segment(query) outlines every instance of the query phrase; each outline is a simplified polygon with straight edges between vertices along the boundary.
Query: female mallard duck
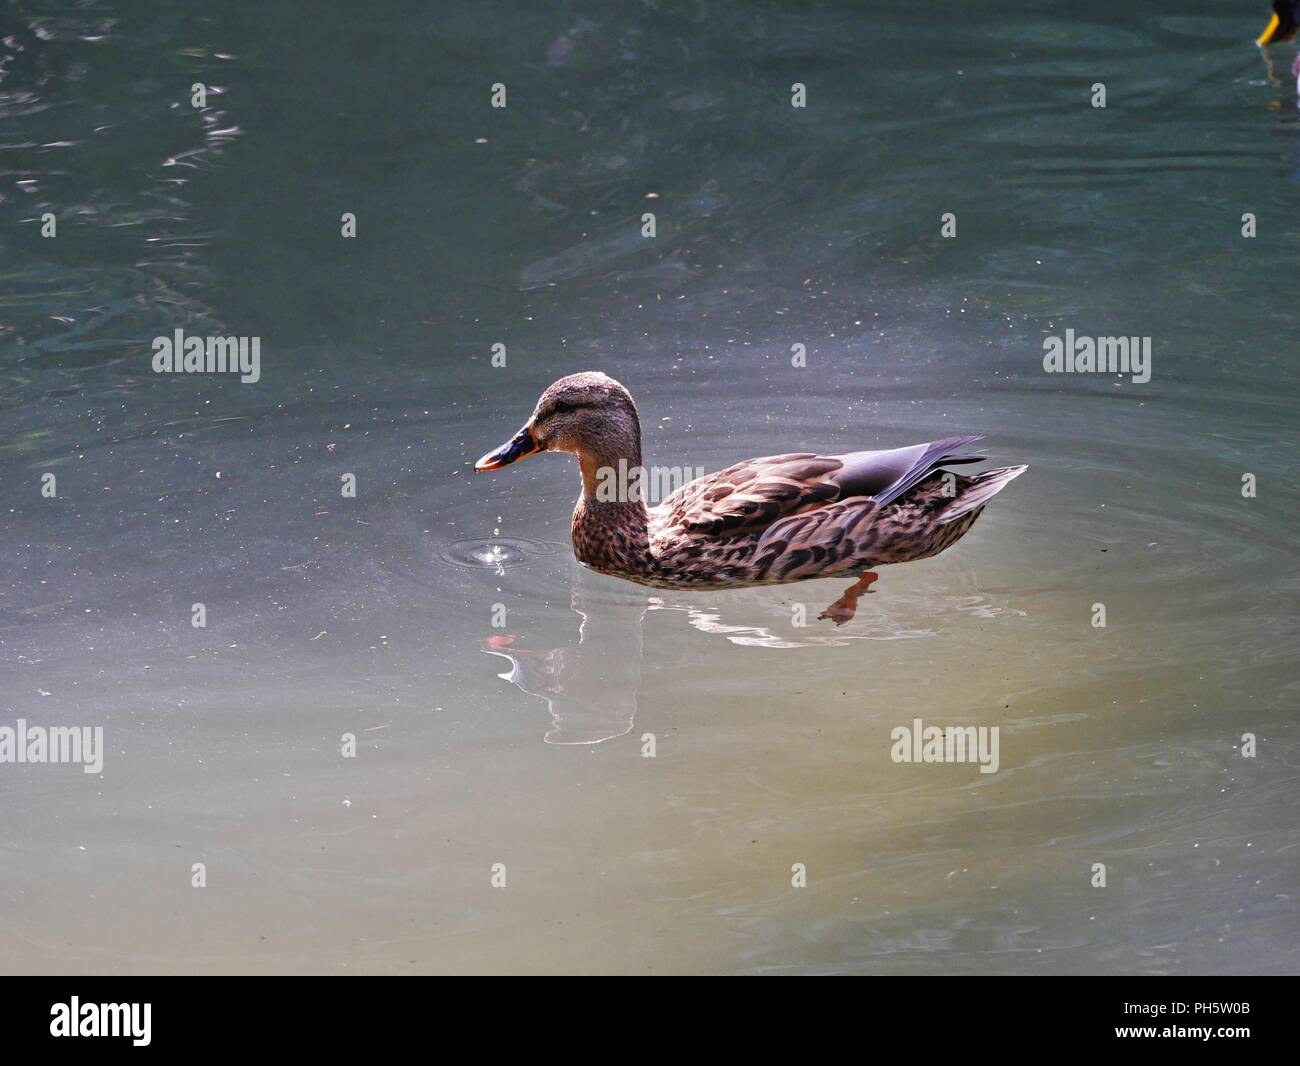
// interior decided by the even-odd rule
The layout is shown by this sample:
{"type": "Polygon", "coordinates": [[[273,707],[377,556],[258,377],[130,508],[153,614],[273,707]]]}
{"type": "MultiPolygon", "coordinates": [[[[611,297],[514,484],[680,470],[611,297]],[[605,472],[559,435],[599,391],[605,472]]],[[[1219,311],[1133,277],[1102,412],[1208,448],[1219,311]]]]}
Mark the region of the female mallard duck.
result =
{"type": "Polygon", "coordinates": [[[807,452],[750,459],[687,483],[649,511],[637,492],[610,495],[611,472],[641,471],[641,437],[638,411],[627,388],[601,372],[584,372],[561,378],[544,391],[527,423],[509,442],[478,460],[475,470],[494,470],[539,451],[565,451],[578,457],[584,487],[571,519],[575,557],[593,569],[648,585],[735,587],[847,574],[859,575],[857,582],[820,616],[842,624],[853,617],[859,595],[879,577],[870,567],[935,556],[965,534],[990,498],[1027,468],[1017,465],[964,477],[938,467],[982,461],[986,456],[959,451],[981,437],[960,436],[898,449],[823,455],[807,452]]]}

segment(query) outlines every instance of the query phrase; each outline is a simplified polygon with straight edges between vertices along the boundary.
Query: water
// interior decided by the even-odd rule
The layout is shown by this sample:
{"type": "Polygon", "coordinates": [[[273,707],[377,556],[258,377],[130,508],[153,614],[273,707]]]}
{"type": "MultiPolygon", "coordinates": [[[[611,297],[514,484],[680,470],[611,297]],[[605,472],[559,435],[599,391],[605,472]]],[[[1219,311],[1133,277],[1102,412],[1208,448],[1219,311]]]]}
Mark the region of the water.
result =
{"type": "Polygon", "coordinates": [[[443,561],[452,565],[503,571],[509,568],[525,564],[534,557],[556,554],[566,547],[557,543],[535,541],[529,538],[504,538],[495,533],[491,539],[473,538],[455,542],[445,549],[440,556],[443,561]]]}
{"type": "Polygon", "coordinates": [[[1300,754],[1295,666],[1296,217],[1300,124],[1286,46],[1268,64],[1252,43],[1266,12],[1226,2],[1184,10],[1002,2],[953,8],[938,29],[923,5],[863,5],[403,3],[307,16],[291,4],[8,4],[0,103],[1,723],[103,726],[104,772],[61,766],[0,766],[0,964],[6,972],[592,972],[863,973],[1295,972],[1300,754]],[[885,447],[977,431],[998,463],[1030,463],[956,548],[931,561],[887,569],[848,626],[811,622],[846,581],[707,593],[659,592],[582,571],[566,547],[577,470],[555,454],[476,476],[472,461],[514,434],[548,381],[578,369],[605,369],[638,397],[650,464],[710,468],[780,450],[885,447]],[[175,331],[261,338],[260,381],[151,373],[151,340],[175,331]],[[1042,337],[1065,331],[1153,338],[1153,379],[1043,373],[1042,337]],[[890,731],[914,720],[1001,727],[1000,767],[896,765],[890,731]],[[215,86],[204,111],[189,106],[193,82],[215,86]],[[508,108],[487,106],[492,82],[508,84],[508,108]],[[789,107],[793,82],[808,85],[808,107],[789,107]]]}

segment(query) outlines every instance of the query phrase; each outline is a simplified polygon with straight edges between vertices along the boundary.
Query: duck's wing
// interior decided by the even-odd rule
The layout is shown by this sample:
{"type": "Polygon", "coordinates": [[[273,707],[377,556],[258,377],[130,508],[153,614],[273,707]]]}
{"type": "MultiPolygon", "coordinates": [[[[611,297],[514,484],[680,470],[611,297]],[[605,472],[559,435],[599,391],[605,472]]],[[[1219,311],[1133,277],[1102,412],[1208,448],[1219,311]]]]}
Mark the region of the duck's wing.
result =
{"type": "Polygon", "coordinates": [[[693,481],[668,497],[660,507],[665,525],[688,534],[722,536],[763,530],[787,517],[803,514],[847,498],[870,497],[882,508],[920,482],[939,465],[978,462],[986,456],[960,453],[960,449],[981,437],[961,436],[899,449],[855,452],[823,457],[814,453],[794,453],[748,460],[693,481]]]}
{"type": "Polygon", "coordinates": [[[964,453],[960,450],[981,439],[981,435],[963,435],[898,449],[847,453],[831,457],[841,462],[841,469],[831,477],[841,490],[841,497],[870,496],[883,508],[925,479],[940,466],[978,462],[988,458],[984,454],[964,453]]]}
{"type": "Polygon", "coordinates": [[[841,488],[829,477],[841,470],[843,464],[835,457],[818,456],[814,453],[793,453],[748,460],[688,483],[661,503],[665,525],[685,533],[715,536],[762,529],[782,517],[833,501],[841,496],[841,488]]]}
{"type": "Polygon", "coordinates": [[[762,533],[754,549],[753,576],[757,579],[790,579],[836,570],[838,563],[857,555],[863,538],[871,536],[870,528],[878,509],[877,502],[868,497],[854,496],[806,512],[783,517],[762,533]]]}

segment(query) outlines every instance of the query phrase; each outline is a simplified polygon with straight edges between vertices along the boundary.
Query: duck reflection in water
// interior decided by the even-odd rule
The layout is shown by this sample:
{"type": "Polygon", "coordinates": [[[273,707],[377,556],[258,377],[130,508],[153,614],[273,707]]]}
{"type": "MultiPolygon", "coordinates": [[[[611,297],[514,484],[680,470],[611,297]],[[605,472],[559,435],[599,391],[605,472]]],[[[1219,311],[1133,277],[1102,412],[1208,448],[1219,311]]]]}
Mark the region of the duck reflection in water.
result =
{"type": "Polygon", "coordinates": [[[577,643],[539,651],[518,646],[516,636],[501,634],[484,639],[483,651],[509,659],[512,668],[497,675],[547,702],[553,725],[543,738],[547,744],[566,745],[594,744],[626,735],[634,727],[642,657],[642,618],[650,606],[644,593],[605,583],[597,585],[592,574],[580,573],[572,586],[569,606],[580,618],[577,643]]]}
{"type": "Polygon", "coordinates": [[[743,647],[788,650],[847,645],[859,641],[906,640],[938,636],[942,628],[934,619],[964,614],[983,619],[1025,615],[998,595],[991,596],[979,589],[973,569],[964,566],[948,579],[953,591],[936,599],[933,593],[903,593],[890,600],[890,607],[859,614],[855,627],[827,632],[811,626],[811,608],[774,589],[750,589],[725,595],[654,596],[576,565],[569,591],[569,609],[578,616],[577,642],[541,649],[524,647],[518,635],[504,634],[485,637],[480,649],[511,664],[497,676],[546,703],[552,720],[544,742],[555,745],[592,745],[628,735],[635,728],[643,653],[645,617],[653,611],[680,611],[694,630],[743,647]],[[794,619],[801,614],[807,620],[802,627],[794,619]],[[726,621],[723,614],[732,614],[738,621],[726,621]]]}

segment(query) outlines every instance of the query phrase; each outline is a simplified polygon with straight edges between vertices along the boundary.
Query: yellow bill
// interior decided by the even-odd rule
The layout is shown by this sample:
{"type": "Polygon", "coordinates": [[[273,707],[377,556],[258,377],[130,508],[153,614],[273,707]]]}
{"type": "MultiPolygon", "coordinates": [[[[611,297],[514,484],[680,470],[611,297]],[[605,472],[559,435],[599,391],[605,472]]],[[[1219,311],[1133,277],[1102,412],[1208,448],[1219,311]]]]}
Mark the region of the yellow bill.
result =
{"type": "Polygon", "coordinates": [[[1262,46],[1288,41],[1295,37],[1297,32],[1296,7],[1294,0],[1279,0],[1274,6],[1274,11],[1267,26],[1257,40],[1257,45],[1262,46]]]}

